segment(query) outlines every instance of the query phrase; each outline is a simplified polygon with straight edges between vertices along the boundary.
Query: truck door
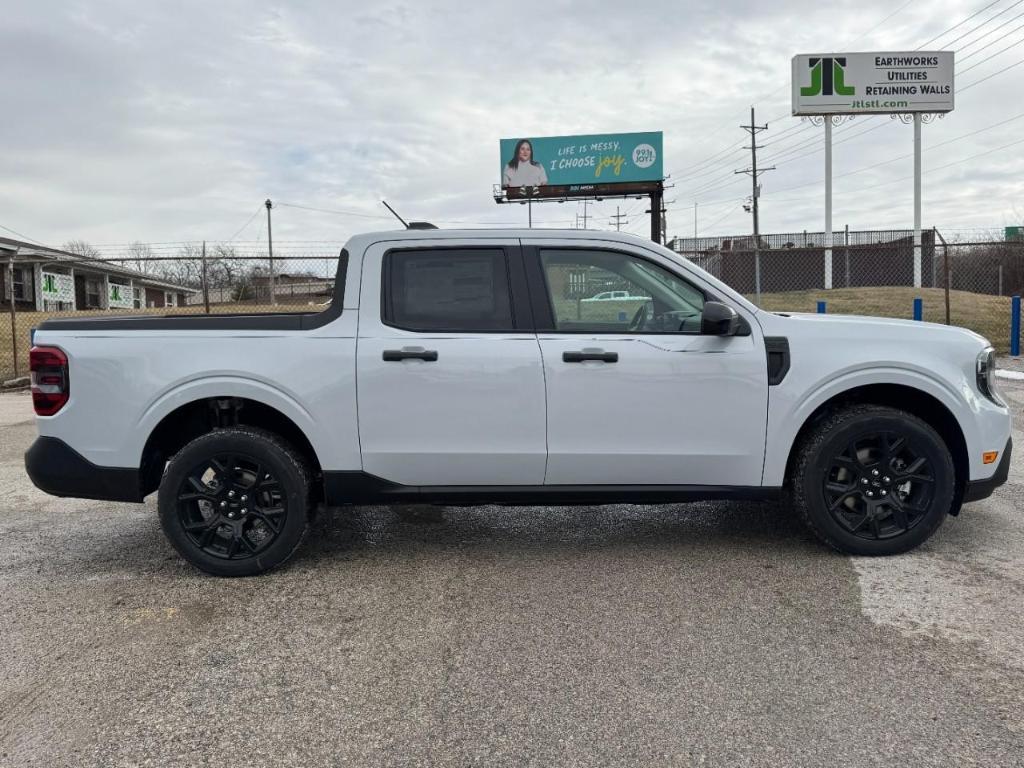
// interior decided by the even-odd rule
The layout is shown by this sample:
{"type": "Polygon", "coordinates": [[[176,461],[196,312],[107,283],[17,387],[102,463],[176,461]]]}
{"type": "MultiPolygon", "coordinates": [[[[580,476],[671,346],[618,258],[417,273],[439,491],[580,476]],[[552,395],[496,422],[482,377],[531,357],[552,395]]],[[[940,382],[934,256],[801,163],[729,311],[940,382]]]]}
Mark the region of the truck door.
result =
{"type": "Polygon", "coordinates": [[[760,486],[763,466],[768,394],[766,353],[758,324],[749,316],[745,335],[725,337],[701,335],[701,310],[710,293],[695,280],[687,279],[685,269],[652,251],[625,248],[621,243],[573,248],[537,241],[524,249],[545,369],[548,412],[548,451],[547,484],[618,484],[635,485],[760,486]],[[613,290],[623,299],[586,302],[590,295],[613,290]]]}
{"type": "Polygon", "coordinates": [[[435,240],[381,242],[366,250],[363,263],[357,347],[357,390],[359,433],[364,472],[404,485],[542,485],[546,463],[544,373],[537,337],[533,331],[519,240],[497,238],[485,241],[435,240]]]}

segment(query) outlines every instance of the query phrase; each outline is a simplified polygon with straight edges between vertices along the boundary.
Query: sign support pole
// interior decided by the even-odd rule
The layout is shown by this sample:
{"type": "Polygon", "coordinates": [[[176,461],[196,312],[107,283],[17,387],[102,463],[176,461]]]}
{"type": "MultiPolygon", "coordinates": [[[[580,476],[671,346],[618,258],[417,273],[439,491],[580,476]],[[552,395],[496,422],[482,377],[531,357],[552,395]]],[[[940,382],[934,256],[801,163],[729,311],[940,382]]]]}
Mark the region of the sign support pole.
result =
{"type": "Polygon", "coordinates": [[[914,248],[913,275],[914,287],[922,287],[922,260],[921,237],[921,177],[922,173],[921,166],[921,113],[915,112],[913,117],[914,135],[914,248]]]}
{"type": "Polygon", "coordinates": [[[650,193],[651,209],[650,207],[651,221],[651,239],[656,243],[661,244],[661,216],[663,204],[663,188],[660,183],[658,190],[650,193]]]}
{"type": "Polygon", "coordinates": [[[832,218],[832,130],[833,124],[831,115],[825,115],[824,119],[825,137],[825,226],[824,259],[824,287],[827,291],[833,288],[833,256],[832,249],[833,241],[832,218]]]}

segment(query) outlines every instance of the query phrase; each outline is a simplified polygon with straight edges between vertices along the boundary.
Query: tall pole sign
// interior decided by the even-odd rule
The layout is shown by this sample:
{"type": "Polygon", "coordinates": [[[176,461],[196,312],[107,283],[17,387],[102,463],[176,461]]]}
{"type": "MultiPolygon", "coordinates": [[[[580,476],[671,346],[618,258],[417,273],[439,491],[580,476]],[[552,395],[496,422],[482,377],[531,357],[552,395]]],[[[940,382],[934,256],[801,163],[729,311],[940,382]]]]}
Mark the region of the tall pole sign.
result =
{"type": "Polygon", "coordinates": [[[792,59],[792,113],[825,126],[825,239],[824,288],[832,288],[832,126],[859,115],[888,114],[914,126],[914,262],[913,267],[914,287],[922,285],[921,221],[921,124],[954,109],[954,53],[950,51],[801,54],[792,59]]]}

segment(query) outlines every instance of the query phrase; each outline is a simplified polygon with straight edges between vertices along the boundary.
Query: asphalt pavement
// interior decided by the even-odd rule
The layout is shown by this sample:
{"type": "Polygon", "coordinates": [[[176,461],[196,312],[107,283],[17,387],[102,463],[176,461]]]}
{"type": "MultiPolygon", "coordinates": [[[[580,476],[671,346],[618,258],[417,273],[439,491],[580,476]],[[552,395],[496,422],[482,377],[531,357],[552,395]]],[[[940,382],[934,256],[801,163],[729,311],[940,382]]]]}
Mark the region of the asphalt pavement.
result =
{"type": "MultiPolygon", "coordinates": [[[[781,505],[720,503],[649,506],[398,509],[364,507],[321,515],[304,547],[284,569],[256,579],[224,580],[201,575],[182,562],[161,535],[152,497],[143,505],[56,499],[35,490],[23,472],[22,455],[36,434],[27,394],[4,394],[0,407],[0,766],[661,766],[1007,766],[1024,765],[1024,450],[1014,457],[1010,481],[989,500],[969,505],[918,551],[889,559],[854,559],[825,550],[781,505]]],[[[1003,381],[1020,425],[1024,382],[1003,381]]]]}

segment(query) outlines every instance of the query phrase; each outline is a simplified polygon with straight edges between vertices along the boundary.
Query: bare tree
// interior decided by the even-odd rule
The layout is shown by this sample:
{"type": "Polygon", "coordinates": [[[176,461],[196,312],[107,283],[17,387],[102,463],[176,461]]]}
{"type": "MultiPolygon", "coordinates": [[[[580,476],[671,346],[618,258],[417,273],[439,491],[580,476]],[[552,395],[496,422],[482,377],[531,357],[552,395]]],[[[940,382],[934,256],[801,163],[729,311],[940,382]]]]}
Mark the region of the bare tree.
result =
{"type": "Polygon", "coordinates": [[[76,239],[64,243],[62,247],[64,251],[71,253],[81,258],[99,260],[102,255],[99,250],[86,241],[76,239]]]}
{"type": "Polygon", "coordinates": [[[127,246],[127,252],[129,256],[129,263],[136,271],[147,274],[154,271],[153,252],[149,245],[136,240],[127,246]]]}

